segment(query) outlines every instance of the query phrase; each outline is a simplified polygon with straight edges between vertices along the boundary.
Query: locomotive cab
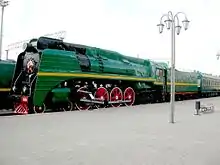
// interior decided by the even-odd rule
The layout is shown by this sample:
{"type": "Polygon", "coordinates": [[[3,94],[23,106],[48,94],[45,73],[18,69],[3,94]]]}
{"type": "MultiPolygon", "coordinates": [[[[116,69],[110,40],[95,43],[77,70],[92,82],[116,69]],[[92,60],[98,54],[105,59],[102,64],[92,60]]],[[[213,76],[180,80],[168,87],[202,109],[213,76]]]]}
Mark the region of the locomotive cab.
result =
{"type": "Polygon", "coordinates": [[[14,74],[12,81],[12,84],[10,92],[11,97],[13,100],[15,113],[19,113],[24,114],[28,113],[29,106],[28,106],[32,99],[32,96],[34,91],[35,83],[37,78],[37,74],[39,66],[40,60],[40,54],[42,53],[37,50],[35,45],[31,42],[23,45],[25,46],[23,47],[24,51],[18,55],[17,62],[14,74]]]}

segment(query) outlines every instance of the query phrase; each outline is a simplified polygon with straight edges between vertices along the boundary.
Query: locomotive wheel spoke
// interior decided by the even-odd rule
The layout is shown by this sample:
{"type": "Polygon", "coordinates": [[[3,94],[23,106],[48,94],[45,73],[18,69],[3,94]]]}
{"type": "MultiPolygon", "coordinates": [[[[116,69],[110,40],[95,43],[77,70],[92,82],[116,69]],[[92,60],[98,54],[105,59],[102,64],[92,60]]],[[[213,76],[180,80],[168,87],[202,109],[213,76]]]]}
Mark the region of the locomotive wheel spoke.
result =
{"type": "MultiPolygon", "coordinates": [[[[94,96],[96,99],[104,101],[109,101],[109,94],[106,88],[104,87],[99,87],[95,93],[94,96]]],[[[106,105],[100,104],[96,104],[96,105],[98,108],[102,108],[106,107],[106,105]]]]}
{"type": "MultiPolygon", "coordinates": [[[[111,90],[110,95],[110,101],[122,101],[123,99],[123,95],[122,91],[119,87],[115,87],[111,90]]],[[[112,103],[111,105],[114,107],[118,107],[122,104],[120,103],[112,103]]]]}
{"type": "Polygon", "coordinates": [[[133,89],[134,88],[129,87],[125,89],[124,94],[124,101],[128,101],[128,100],[131,102],[125,102],[125,105],[128,106],[132,106],[134,104],[135,100],[135,93],[133,89]]]}
{"type": "Polygon", "coordinates": [[[44,103],[43,104],[42,106],[34,106],[33,109],[35,113],[44,113],[46,109],[46,107],[44,103]]]}
{"type": "MultiPolygon", "coordinates": [[[[89,90],[85,87],[81,87],[77,90],[77,94],[79,98],[79,100],[82,99],[89,99],[90,101],[90,98],[88,94],[80,91],[87,91],[89,90]]],[[[77,109],[80,110],[87,110],[91,107],[91,103],[81,102],[83,101],[77,101],[75,104],[77,109]]]]}

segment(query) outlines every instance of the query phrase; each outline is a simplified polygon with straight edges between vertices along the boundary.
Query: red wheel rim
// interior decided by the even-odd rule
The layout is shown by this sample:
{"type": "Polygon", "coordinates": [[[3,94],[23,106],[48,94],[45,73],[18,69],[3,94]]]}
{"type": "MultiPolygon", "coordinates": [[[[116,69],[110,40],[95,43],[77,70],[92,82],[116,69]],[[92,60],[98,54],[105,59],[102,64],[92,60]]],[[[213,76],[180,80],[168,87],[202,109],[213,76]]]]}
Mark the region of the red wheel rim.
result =
{"type": "MultiPolygon", "coordinates": [[[[89,103],[84,102],[80,101],[76,103],[75,104],[78,110],[88,110],[91,106],[91,104],[89,103]]],[[[87,94],[89,93],[80,92],[80,90],[84,91],[88,91],[86,87],[80,87],[77,91],[79,97],[79,101],[81,99],[90,99],[89,95],[87,94]]]]}
{"type": "Polygon", "coordinates": [[[130,87],[129,87],[125,89],[124,94],[124,101],[128,101],[128,100],[131,102],[125,102],[125,105],[130,106],[134,104],[135,100],[135,94],[134,90],[130,87]]]}
{"type": "MultiPolygon", "coordinates": [[[[110,97],[110,101],[122,101],[123,97],[123,95],[122,91],[119,87],[115,87],[111,90],[110,97]]],[[[120,103],[112,103],[111,105],[114,107],[118,107],[122,104],[120,103]]]]}
{"type": "Polygon", "coordinates": [[[106,88],[102,87],[99,87],[95,93],[94,97],[95,95],[95,98],[102,100],[104,100],[108,101],[109,99],[109,94],[106,88]]]}
{"type": "MultiPolygon", "coordinates": [[[[94,95],[96,99],[100,100],[101,101],[109,101],[109,94],[106,88],[104,87],[99,87],[95,93],[94,95]]],[[[99,107],[104,107],[106,106],[102,104],[98,104],[99,107]]]]}
{"type": "MultiPolygon", "coordinates": [[[[94,95],[95,97],[95,99],[102,101],[109,101],[109,95],[108,90],[104,87],[99,87],[96,91],[94,95]]],[[[106,105],[100,104],[95,105],[101,108],[102,108],[106,107],[106,105]]]]}

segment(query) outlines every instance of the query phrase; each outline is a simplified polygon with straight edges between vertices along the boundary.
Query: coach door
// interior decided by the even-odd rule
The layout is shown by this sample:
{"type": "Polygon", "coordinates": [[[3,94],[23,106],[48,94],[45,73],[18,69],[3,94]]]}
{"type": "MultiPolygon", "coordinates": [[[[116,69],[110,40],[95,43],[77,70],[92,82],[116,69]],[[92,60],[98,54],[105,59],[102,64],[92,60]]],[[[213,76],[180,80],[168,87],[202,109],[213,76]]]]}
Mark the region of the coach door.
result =
{"type": "Polygon", "coordinates": [[[163,87],[164,97],[166,95],[167,91],[167,70],[165,69],[163,69],[163,87]]]}
{"type": "Polygon", "coordinates": [[[167,70],[166,69],[158,68],[156,70],[158,82],[159,80],[162,84],[162,91],[163,99],[165,99],[167,91],[167,70]]]}

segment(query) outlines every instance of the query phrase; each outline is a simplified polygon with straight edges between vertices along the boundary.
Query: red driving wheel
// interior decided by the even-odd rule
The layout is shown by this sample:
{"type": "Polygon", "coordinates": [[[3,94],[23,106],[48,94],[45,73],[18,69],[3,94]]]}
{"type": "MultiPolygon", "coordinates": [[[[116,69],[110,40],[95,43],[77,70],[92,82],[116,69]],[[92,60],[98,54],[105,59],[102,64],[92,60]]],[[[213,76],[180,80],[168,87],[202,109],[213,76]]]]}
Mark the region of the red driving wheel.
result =
{"type": "MultiPolygon", "coordinates": [[[[104,87],[99,87],[95,93],[94,95],[95,99],[102,101],[109,101],[109,94],[106,88],[104,87]]],[[[99,104],[98,107],[105,107],[105,105],[101,104],[99,104]]]]}
{"type": "MultiPolygon", "coordinates": [[[[123,95],[122,91],[119,87],[115,87],[111,90],[110,95],[110,101],[122,101],[123,99],[123,95]]],[[[114,107],[118,107],[122,104],[120,103],[112,103],[110,104],[114,107]]]]}
{"type": "MultiPolygon", "coordinates": [[[[83,91],[87,91],[89,90],[85,87],[80,87],[77,91],[77,95],[78,93],[79,100],[82,99],[89,99],[90,101],[90,98],[88,93],[82,92],[83,91]]],[[[77,109],[80,110],[88,110],[91,106],[91,104],[86,102],[80,101],[79,101],[75,103],[77,109]]]]}
{"type": "Polygon", "coordinates": [[[134,88],[129,87],[125,89],[124,94],[124,101],[131,101],[129,102],[125,102],[126,107],[127,106],[130,106],[134,104],[135,100],[135,93],[133,89],[134,88]]]}

